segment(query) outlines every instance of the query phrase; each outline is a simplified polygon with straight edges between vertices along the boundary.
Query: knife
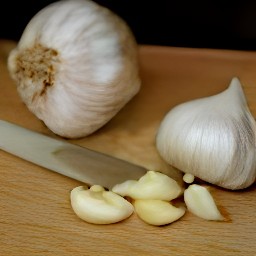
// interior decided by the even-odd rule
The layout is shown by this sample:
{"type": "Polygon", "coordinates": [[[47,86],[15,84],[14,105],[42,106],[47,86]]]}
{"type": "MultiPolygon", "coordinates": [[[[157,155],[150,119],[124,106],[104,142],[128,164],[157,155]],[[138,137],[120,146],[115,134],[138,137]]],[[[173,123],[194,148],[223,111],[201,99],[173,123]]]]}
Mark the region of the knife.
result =
{"type": "Polygon", "coordinates": [[[0,119],[0,149],[40,166],[66,176],[90,185],[101,185],[106,188],[111,189],[116,184],[121,183],[129,179],[138,179],[148,171],[145,168],[111,156],[88,149],[62,140],[53,138],[0,119]]]}

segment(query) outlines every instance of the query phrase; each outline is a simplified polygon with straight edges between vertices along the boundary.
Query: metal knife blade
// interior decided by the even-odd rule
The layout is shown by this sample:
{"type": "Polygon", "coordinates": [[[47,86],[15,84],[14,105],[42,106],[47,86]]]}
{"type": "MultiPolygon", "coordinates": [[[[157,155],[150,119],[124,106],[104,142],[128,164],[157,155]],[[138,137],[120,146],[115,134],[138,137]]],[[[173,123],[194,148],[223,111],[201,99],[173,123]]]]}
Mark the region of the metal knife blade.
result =
{"type": "Polygon", "coordinates": [[[129,179],[138,179],[148,171],[143,167],[135,165],[126,161],[73,144],[60,139],[56,139],[3,120],[0,120],[0,149],[45,168],[85,183],[89,185],[98,184],[110,189],[114,185],[129,179]]]}

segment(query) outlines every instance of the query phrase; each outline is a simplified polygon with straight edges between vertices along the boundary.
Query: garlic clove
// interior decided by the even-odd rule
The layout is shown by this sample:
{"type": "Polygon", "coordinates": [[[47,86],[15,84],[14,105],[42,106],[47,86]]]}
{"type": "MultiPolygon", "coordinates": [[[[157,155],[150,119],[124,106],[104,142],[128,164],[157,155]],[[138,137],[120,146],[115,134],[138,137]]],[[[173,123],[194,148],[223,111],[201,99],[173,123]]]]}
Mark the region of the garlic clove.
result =
{"type": "Polygon", "coordinates": [[[171,165],[184,172],[189,173],[203,180],[227,189],[242,189],[248,187],[255,181],[256,173],[256,141],[255,137],[256,127],[255,121],[249,110],[243,90],[238,78],[234,77],[227,89],[216,95],[186,102],[177,106],[170,110],[161,122],[156,138],[156,147],[163,159],[171,165]]]}
{"type": "Polygon", "coordinates": [[[162,173],[154,171],[149,171],[138,180],[139,181],[134,181],[130,180],[120,184],[115,185],[112,189],[112,191],[119,194],[123,196],[128,196],[134,199],[152,199],[165,200],[169,201],[176,198],[182,194],[183,188],[179,185],[177,181],[162,173]]]}
{"type": "Polygon", "coordinates": [[[219,211],[212,196],[209,191],[205,187],[195,184],[193,184],[188,187],[184,192],[184,200],[187,207],[190,212],[199,217],[208,220],[224,221],[224,218],[219,211]]]}
{"type": "Polygon", "coordinates": [[[183,180],[184,182],[189,184],[194,182],[194,177],[195,179],[194,175],[193,175],[189,173],[185,173],[183,176],[183,180]]]}
{"type": "Polygon", "coordinates": [[[148,199],[150,200],[135,200],[134,203],[135,212],[136,212],[140,219],[149,224],[158,226],[163,225],[169,224],[181,218],[185,213],[185,208],[180,207],[178,208],[174,206],[169,202],[160,200],[152,200],[148,199]]]}
{"type": "Polygon", "coordinates": [[[124,197],[124,196],[128,196],[129,195],[132,188],[135,184],[137,184],[138,181],[136,180],[129,180],[125,181],[123,183],[117,184],[114,186],[113,186],[112,190],[113,192],[118,194],[124,197]]]}
{"type": "Polygon", "coordinates": [[[122,197],[110,191],[106,191],[102,186],[98,185],[94,185],[89,189],[85,186],[81,186],[74,188],[71,192],[70,196],[71,204],[72,208],[77,216],[83,220],[89,223],[98,224],[109,224],[118,222],[123,220],[127,218],[134,212],[134,208],[132,204],[122,197]]]}
{"type": "Polygon", "coordinates": [[[104,125],[113,117],[136,95],[140,88],[141,83],[139,75],[138,54],[137,44],[131,30],[123,20],[108,9],[92,1],[86,0],[63,0],[52,3],[41,10],[30,20],[21,37],[16,48],[11,51],[8,58],[8,71],[16,83],[19,95],[30,111],[45,123],[48,128],[58,135],[69,138],[77,138],[89,135],[104,125]]]}

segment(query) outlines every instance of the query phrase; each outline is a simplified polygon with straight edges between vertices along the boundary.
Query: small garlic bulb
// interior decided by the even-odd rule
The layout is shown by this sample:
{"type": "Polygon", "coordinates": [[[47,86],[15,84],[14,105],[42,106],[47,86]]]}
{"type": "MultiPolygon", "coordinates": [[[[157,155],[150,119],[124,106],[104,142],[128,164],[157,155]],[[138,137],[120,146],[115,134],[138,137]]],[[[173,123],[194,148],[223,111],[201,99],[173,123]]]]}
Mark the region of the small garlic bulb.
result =
{"type": "Polygon", "coordinates": [[[8,68],[11,76],[16,82],[18,92],[30,111],[45,123],[48,128],[58,135],[69,138],[76,138],[89,135],[104,125],[129,101],[136,95],[140,88],[141,81],[139,77],[136,40],[127,24],[119,17],[106,8],[90,0],[62,0],[51,4],[40,11],[31,19],[24,31],[16,47],[10,54],[8,60],[8,68]]]}
{"type": "Polygon", "coordinates": [[[234,77],[227,89],[216,95],[186,102],[177,106],[170,110],[161,122],[156,138],[156,142],[157,150],[165,161],[186,173],[189,173],[203,180],[221,187],[234,190],[248,187],[255,181],[256,173],[256,137],[255,139],[256,127],[255,121],[249,110],[239,79],[234,77]]]}

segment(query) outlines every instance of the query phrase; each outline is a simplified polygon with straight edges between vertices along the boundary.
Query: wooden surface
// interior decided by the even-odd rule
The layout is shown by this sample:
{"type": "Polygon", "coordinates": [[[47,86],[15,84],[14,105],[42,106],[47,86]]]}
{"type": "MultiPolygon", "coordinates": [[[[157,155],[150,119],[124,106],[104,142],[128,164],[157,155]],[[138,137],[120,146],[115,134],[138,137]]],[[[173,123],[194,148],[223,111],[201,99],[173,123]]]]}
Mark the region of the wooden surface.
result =
{"type": "MultiPolygon", "coordinates": [[[[256,255],[256,232],[255,228],[256,214],[256,188],[255,184],[246,190],[233,192],[211,186],[211,191],[219,207],[231,219],[227,222],[215,222],[203,220],[187,212],[181,220],[164,227],[155,227],[144,223],[134,214],[128,219],[120,223],[108,225],[93,225],[80,220],[73,212],[70,206],[69,196],[70,190],[81,183],[34,165],[0,150],[0,255],[7,256],[47,256],[84,255],[88,256],[101,255],[212,255],[256,255]]],[[[250,52],[146,46],[140,46],[141,76],[143,81],[141,91],[125,108],[104,127],[91,136],[70,142],[113,155],[149,168],[173,173],[173,177],[180,178],[180,174],[164,163],[157,154],[154,143],[155,135],[160,122],[166,112],[176,104],[192,99],[215,94],[226,88],[233,76],[240,77],[252,113],[256,116],[256,52],[250,52]]],[[[26,107],[19,98],[14,84],[9,77],[6,67],[6,60],[9,50],[15,45],[7,41],[0,41],[0,118],[55,137],[26,107]]]]}

